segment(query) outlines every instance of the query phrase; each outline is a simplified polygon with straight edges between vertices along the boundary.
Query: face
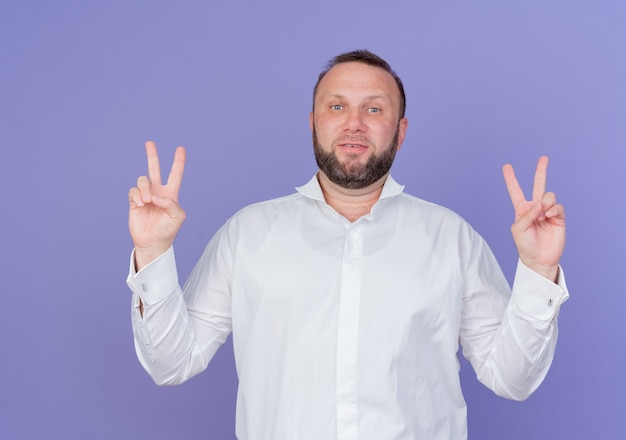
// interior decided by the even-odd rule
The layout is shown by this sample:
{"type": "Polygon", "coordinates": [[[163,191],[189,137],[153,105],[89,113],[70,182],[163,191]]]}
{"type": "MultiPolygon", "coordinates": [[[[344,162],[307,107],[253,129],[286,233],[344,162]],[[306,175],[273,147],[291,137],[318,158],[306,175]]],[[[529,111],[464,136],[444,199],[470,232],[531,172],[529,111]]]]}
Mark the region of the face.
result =
{"type": "Polygon", "coordinates": [[[400,107],[400,93],[393,77],[383,69],[358,62],[340,63],[331,69],[320,82],[315,100],[314,111],[310,117],[315,156],[320,169],[333,183],[348,189],[357,189],[364,188],[376,182],[387,174],[404,139],[408,120],[399,117],[400,107]]]}

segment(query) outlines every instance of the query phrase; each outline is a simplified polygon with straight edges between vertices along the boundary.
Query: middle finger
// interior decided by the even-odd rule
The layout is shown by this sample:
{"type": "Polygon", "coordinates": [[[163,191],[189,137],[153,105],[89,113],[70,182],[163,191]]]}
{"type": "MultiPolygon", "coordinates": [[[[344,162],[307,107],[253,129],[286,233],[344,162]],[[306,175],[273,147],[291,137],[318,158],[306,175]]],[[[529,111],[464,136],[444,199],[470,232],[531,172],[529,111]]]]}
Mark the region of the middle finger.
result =
{"type": "Polygon", "coordinates": [[[548,156],[541,156],[538,161],[534,179],[533,190],[533,201],[541,201],[545,193],[546,183],[546,178],[548,162],[548,156]]]}

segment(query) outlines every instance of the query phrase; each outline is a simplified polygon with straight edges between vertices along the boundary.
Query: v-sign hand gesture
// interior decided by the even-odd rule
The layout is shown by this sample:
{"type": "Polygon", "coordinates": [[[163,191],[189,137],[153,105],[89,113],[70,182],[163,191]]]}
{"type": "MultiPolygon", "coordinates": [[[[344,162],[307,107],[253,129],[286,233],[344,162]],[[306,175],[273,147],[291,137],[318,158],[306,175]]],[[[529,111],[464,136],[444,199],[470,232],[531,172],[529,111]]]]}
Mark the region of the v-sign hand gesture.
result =
{"type": "Polygon", "coordinates": [[[145,143],[148,164],[148,176],[140,176],[135,187],[129,190],[129,230],[135,246],[135,256],[136,270],[139,270],[167,250],[172,244],[186,217],[184,210],[178,205],[178,196],[183,176],[186,153],[184,147],[178,147],[175,153],[174,161],[166,184],[162,185],[159,159],[155,143],[151,141],[145,143]]]}
{"type": "Polygon", "coordinates": [[[521,261],[536,272],[555,282],[558,275],[558,266],[565,244],[565,214],[564,207],[556,202],[556,195],[551,192],[545,192],[548,157],[543,156],[538,160],[534,181],[532,199],[527,201],[514,174],[513,167],[509,164],[504,165],[503,174],[515,212],[515,222],[512,226],[511,230],[521,261]]]}

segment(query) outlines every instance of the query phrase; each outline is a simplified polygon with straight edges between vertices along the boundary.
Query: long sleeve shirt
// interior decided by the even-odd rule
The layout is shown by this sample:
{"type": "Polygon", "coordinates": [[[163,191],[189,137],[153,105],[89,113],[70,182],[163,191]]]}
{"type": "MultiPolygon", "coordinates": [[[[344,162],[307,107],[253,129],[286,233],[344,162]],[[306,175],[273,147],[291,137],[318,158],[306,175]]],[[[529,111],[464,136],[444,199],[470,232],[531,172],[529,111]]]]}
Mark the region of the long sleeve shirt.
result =
{"type": "Polygon", "coordinates": [[[519,262],[512,291],[487,244],[467,223],[452,211],[404,193],[403,187],[389,177],[370,213],[351,223],[326,204],[316,177],[289,196],[248,206],[232,217],[212,238],[183,288],[179,286],[173,248],[135,274],[132,261],[128,281],[133,293],[132,319],[136,350],[141,363],[157,384],[178,384],[203,371],[216,351],[231,333],[239,382],[236,413],[236,436],[242,440],[339,440],[466,439],[466,408],[460,385],[458,355],[459,343],[481,382],[501,396],[522,401],[540,385],[551,363],[557,339],[557,317],[560,305],[569,297],[561,274],[558,285],[542,277],[519,262]],[[143,317],[138,309],[143,302],[143,317]]]}

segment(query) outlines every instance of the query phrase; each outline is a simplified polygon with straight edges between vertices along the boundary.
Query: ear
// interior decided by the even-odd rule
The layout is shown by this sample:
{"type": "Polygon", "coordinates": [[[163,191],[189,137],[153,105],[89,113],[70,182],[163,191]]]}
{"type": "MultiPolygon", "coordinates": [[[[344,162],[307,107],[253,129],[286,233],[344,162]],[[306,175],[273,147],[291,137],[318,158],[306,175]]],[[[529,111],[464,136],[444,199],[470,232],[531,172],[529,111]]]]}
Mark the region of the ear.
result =
{"type": "Polygon", "coordinates": [[[310,128],[312,132],[313,131],[314,123],[314,119],[313,112],[310,112],[310,119],[309,117],[310,121],[309,120],[310,124],[310,128]]]}
{"type": "Polygon", "coordinates": [[[399,121],[398,132],[398,143],[397,150],[401,150],[400,149],[404,141],[406,133],[408,126],[408,120],[407,118],[403,118],[399,121]]]}

